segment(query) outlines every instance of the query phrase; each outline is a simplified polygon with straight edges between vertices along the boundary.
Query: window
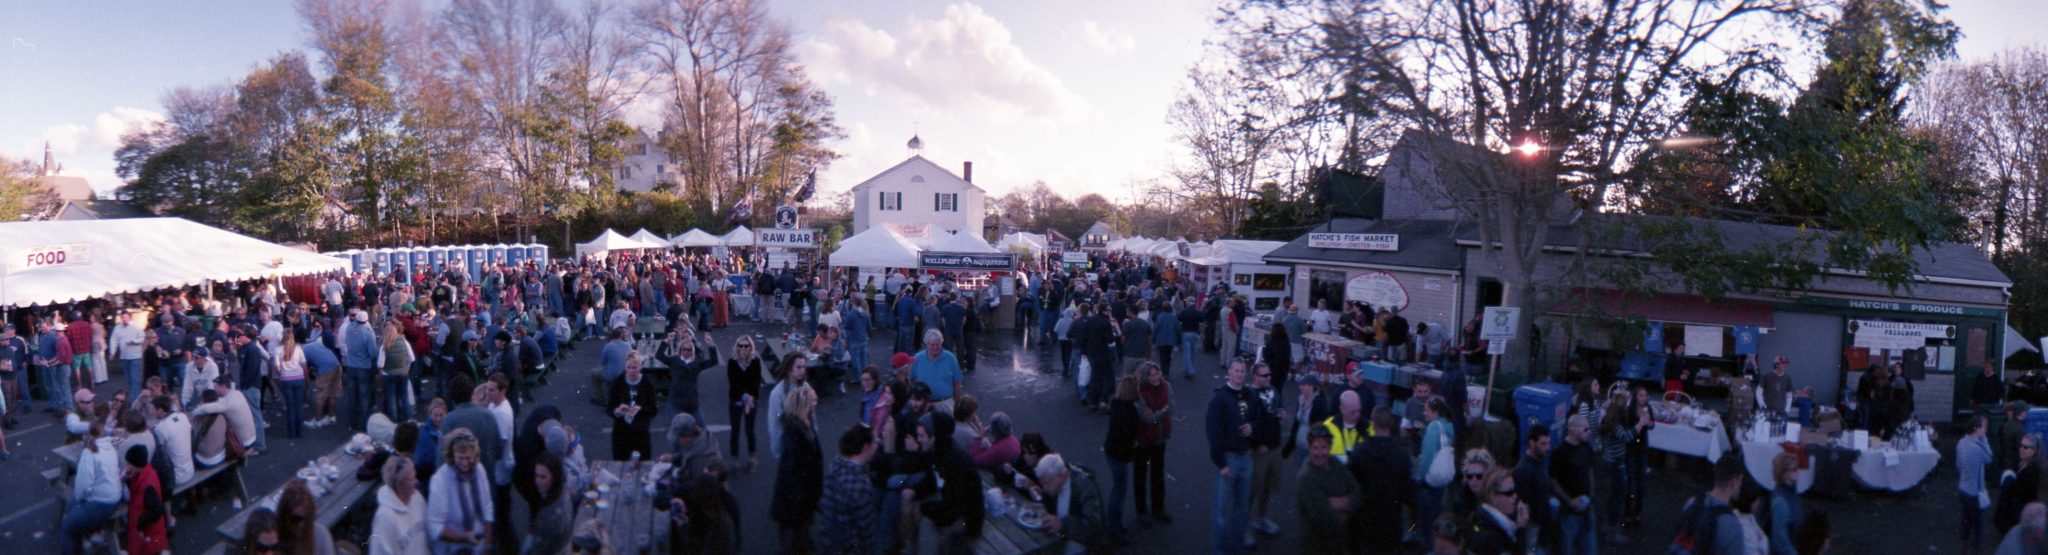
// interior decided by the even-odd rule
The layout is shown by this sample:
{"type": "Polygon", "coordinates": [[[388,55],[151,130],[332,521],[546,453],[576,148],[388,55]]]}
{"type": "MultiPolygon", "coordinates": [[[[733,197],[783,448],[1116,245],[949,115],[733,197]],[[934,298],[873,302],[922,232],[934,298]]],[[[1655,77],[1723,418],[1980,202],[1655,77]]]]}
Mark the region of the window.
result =
{"type": "Polygon", "coordinates": [[[628,180],[632,179],[632,165],[628,164],[623,164],[619,167],[620,179],[624,180],[628,180]]]}
{"type": "Polygon", "coordinates": [[[1252,290],[1257,291],[1286,291],[1288,275],[1283,273],[1258,273],[1250,275],[1252,290]]]}
{"type": "Polygon", "coordinates": [[[648,153],[648,143],[637,143],[635,147],[633,154],[639,156],[646,156],[648,153]]]}
{"type": "Polygon", "coordinates": [[[902,192],[879,192],[879,210],[888,211],[902,211],[902,192]]]}
{"type": "Polygon", "coordinates": [[[934,193],[934,210],[940,212],[958,212],[958,194],[934,193]]]}

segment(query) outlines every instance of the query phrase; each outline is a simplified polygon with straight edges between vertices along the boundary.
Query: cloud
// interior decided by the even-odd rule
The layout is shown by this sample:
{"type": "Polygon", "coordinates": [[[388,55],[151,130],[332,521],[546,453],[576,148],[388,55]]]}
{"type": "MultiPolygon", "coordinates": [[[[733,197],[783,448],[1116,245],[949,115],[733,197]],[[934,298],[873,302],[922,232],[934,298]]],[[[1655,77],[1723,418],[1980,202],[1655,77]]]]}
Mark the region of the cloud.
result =
{"type": "Polygon", "coordinates": [[[892,100],[912,111],[956,117],[965,114],[1001,124],[1029,122],[1068,122],[1082,118],[1089,106],[1054,74],[1031,60],[1016,44],[1008,28],[976,5],[964,3],[948,6],[938,19],[912,20],[900,34],[892,34],[856,20],[841,19],[825,23],[818,38],[802,44],[799,52],[816,78],[825,83],[849,83],[871,96],[892,100]]]}
{"type": "Polygon", "coordinates": [[[1078,37],[1082,44],[1087,47],[1105,54],[1126,54],[1135,50],[1135,39],[1128,33],[1104,26],[1093,20],[1082,21],[1076,30],[1071,33],[1078,37]]]}

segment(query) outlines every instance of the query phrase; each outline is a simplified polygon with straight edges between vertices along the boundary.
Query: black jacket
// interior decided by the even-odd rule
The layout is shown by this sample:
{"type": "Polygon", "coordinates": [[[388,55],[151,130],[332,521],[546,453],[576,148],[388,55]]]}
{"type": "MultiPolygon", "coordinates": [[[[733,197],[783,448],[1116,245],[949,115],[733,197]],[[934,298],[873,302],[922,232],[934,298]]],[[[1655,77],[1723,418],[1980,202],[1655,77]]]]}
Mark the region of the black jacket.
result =
{"type": "Polygon", "coordinates": [[[1107,435],[1103,447],[1107,457],[1117,461],[1131,461],[1137,438],[1137,430],[1140,418],[1135,401],[1127,401],[1115,398],[1110,404],[1110,418],[1107,435]]]}
{"type": "Polygon", "coordinates": [[[1206,430],[1211,461],[1218,469],[1226,466],[1225,453],[1248,451],[1251,447],[1250,438],[1240,435],[1238,427],[1246,423],[1256,401],[1250,397],[1250,387],[1232,388],[1226,385],[1215,390],[1205,412],[1206,430]]]}
{"type": "Polygon", "coordinates": [[[1395,437],[1374,435],[1364,439],[1349,458],[1349,470],[1360,485],[1362,504],[1352,513],[1350,527],[1355,545],[1370,553],[1391,553],[1399,551],[1402,530],[1401,508],[1414,498],[1413,462],[1404,446],[1395,437]]]}
{"type": "Polygon", "coordinates": [[[771,515],[776,522],[785,526],[807,528],[814,518],[822,491],[823,465],[822,452],[816,435],[808,424],[791,417],[786,417],[778,425],[783,426],[781,454],[771,505],[771,515]]]}
{"type": "Polygon", "coordinates": [[[679,357],[668,342],[663,342],[658,350],[656,358],[669,368],[669,403],[674,410],[699,416],[698,409],[699,402],[697,381],[700,373],[718,365],[717,354],[706,344],[699,340],[694,358],[686,362],[679,357]]]}

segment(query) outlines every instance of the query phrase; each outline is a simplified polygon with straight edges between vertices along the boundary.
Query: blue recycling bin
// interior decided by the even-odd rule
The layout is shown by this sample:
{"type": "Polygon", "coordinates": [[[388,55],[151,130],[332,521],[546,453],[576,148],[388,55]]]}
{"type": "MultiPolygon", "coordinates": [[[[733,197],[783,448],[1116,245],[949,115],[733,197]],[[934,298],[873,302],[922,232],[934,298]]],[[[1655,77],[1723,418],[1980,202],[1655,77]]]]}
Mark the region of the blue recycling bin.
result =
{"type": "MultiPolygon", "coordinates": [[[[1567,385],[1551,382],[1539,382],[1521,386],[1513,391],[1513,400],[1519,435],[1518,450],[1525,446],[1530,428],[1538,426],[1549,428],[1561,421],[1567,414],[1573,391],[1567,385]]],[[[1554,442],[1562,439],[1553,437],[1554,442]]]]}
{"type": "Polygon", "coordinates": [[[2023,416],[2025,433],[2035,436],[2039,440],[2048,440],[2048,408],[2035,408],[2030,410],[2023,416]]]}

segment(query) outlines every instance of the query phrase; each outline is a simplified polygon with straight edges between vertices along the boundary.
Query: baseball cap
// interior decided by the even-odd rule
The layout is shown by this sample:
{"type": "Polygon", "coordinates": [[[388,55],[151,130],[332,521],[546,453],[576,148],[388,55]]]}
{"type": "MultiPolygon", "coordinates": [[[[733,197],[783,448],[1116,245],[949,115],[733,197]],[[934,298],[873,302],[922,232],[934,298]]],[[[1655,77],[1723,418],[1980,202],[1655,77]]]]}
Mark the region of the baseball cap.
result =
{"type": "Polygon", "coordinates": [[[360,310],[356,310],[353,314],[353,318],[360,323],[366,323],[368,320],[368,316],[367,312],[360,310]]]}
{"type": "Polygon", "coordinates": [[[75,403],[83,405],[90,404],[95,400],[95,394],[90,389],[80,388],[75,391],[73,395],[75,403]]]}
{"type": "Polygon", "coordinates": [[[480,340],[479,335],[473,330],[466,330],[462,333],[461,338],[464,341],[471,341],[480,340]]]}
{"type": "Polygon", "coordinates": [[[914,361],[910,354],[899,352],[893,355],[891,359],[891,367],[900,367],[909,365],[914,361]]]}

